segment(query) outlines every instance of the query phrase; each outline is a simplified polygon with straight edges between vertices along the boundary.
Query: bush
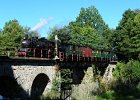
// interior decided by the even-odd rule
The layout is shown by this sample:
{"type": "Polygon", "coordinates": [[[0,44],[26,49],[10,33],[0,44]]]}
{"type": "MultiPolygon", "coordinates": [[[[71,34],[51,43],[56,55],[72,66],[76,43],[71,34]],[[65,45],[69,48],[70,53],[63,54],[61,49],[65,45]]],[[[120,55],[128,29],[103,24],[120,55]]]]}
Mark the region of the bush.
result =
{"type": "Polygon", "coordinates": [[[115,100],[115,95],[116,95],[114,91],[112,90],[110,90],[106,92],[100,96],[98,96],[97,95],[96,100],[115,100]]]}
{"type": "Polygon", "coordinates": [[[41,100],[60,100],[60,92],[59,91],[60,87],[60,83],[59,74],[58,71],[55,75],[55,76],[52,82],[52,87],[51,91],[46,94],[41,96],[41,98],[40,96],[41,100]]]}
{"type": "MultiPolygon", "coordinates": [[[[140,98],[140,62],[135,60],[131,60],[127,63],[125,63],[119,62],[113,73],[114,79],[115,79],[112,84],[109,85],[113,87],[105,89],[104,94],[103,92],[100,96],[96,96],[96,100],[119,100],[117,99],[122,100],[132,100],[140,98]]],[[[106,85],[107,84],[102,85],[105,87],[106,85]]]]}
{"type": "Polygon", "coordinates": [[[116,85],[112,88],[115,92],[116,94],[116,98],[120,97],[123,99],[121,100],[125,99],[130,100],[137,98],[140,98],[140,82],[139,84],[140,80],[140,62],[135,60],[131,60],[127,63],[118,63],[116,68],[114,72],[113,71],[113,75],[116,81],[116,85]]]}
{"type": "Polygon", "coordinates": [[[41,100],[60,100],[60,93],[57,91],[53,90],[49,92],[45,95],[42,95],[41,98],[41,100]]]}
{"type": "Polygon", "coordinates": [[[129,62],[125,64],[126,63],[118,63],[116,68],[114,72],[113,71],[113,76],[117,79],[115,80],[121,81],[125,84],[130,85],[134,85],[138,84],[138,83],[140,80],[140,62],[139,61],[131,60],[129,62]]]}

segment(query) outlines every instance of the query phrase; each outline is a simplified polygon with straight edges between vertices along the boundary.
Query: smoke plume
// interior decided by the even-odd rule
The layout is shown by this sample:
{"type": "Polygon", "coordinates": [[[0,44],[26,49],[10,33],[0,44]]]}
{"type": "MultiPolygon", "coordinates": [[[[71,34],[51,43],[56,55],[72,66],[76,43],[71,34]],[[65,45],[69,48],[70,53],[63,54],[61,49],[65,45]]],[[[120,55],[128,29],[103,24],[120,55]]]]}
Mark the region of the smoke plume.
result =
{"type": "Polygon", "coordinates": [[[34,27],[30,29],[30,32],[34,31],[33,32],[38,30],[44,26],[45,25],[49,23],[49,21],[53,19],[52,17],[48,17],[47,19],[41,18],[39,23],[34,26],[34,27]]]}

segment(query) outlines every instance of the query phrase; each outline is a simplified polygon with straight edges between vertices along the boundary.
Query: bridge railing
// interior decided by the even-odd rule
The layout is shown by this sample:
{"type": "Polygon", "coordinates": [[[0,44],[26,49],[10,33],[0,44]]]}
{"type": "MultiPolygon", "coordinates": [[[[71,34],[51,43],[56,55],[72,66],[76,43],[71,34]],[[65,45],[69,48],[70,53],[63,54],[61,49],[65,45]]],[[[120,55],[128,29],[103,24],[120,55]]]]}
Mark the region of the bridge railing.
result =
{"type": "Polygon", "coordinates": [[[12,56],[16,56],[16,49],[14,48],[3,48],[5,49],[0,49],[0,56],[9,56],[7,57],[12,56]]]}

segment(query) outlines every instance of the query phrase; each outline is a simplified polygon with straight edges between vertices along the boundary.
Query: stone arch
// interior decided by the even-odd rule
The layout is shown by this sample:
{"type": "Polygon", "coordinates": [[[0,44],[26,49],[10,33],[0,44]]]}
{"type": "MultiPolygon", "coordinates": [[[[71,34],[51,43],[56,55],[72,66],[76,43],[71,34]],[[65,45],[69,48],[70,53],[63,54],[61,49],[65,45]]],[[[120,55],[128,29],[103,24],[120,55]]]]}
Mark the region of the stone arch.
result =
{"type": "Polygon", "coordinates": [[[15,78],[14,77],[6,76],[1,76],[0,79],[0,95],[1,95],[8,98],[12,98],[17,97],[19,88],[19,86],[15,78]]]}
{"type": "Polygon", "coordinates": [[[50,80],[49,78],[46,74],[42,73],[41,73],[37,75],[33,81],[31,88],[31,98],[39,98],[43,93],[47,85],[50,80]]]}

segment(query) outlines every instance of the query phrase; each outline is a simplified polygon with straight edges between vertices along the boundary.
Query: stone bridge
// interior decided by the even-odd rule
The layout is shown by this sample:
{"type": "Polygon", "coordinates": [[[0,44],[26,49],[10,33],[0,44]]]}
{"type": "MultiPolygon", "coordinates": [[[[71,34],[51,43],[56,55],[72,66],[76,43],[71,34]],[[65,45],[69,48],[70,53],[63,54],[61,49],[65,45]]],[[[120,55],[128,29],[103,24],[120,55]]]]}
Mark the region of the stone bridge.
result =
{"type": "Polygon", "coordinates": [[[54,77],[55,73],[55,61],[51,60],[47,60],[29,59],[19,59],[15,58],[11,59],[6,57],[1,57],[0,60],[0,95],[2,95],[6,97],[10,97],[14,96],[19,97],[27,97],[36,95],[39,96],[48,91],[52,88],[52,81],[54,77]],[[15,93],[15,91],[17,92],[19,93],[15,93]]]}
{"type": "MultiPolygon", "coordinates": [[[[56,65],[56,61],[54,60],[45,59],[41,58],[27,58],[22,57],[22,58],[17,57],[11,58],[4,56],[0,56],[0,95],[2,95],[5,97],[9,97],[11,98],[16,97],[28,99],[30,97],[38,97],[43,94],[45,94],[52,89],[52,82],[55,76],[56,71],[56,67],[58,70],[58,65],[56,65]]],[[[72,71],[71,77],[73,82],[73,84],[80,84],[82,81],[85,75],[85,70],[86,72],[87,68],[92,66],[92,63],[90,62],[87,63],[83,62],[73,63],[75,62],[67,62],[65,63],[59,63],[59,68],[62,69],[68,68],[69,69],[72,71]]],[[[97,68],[101,68],[101,66],[106,65],[102,68],[106,68],[108,66],[108,62],[107,64],[99,63],[95,63],[93,64],[99,67],[97,68]]],[[[60,72],[61,74],[61,70],[59,70],[60,72]]]]}

